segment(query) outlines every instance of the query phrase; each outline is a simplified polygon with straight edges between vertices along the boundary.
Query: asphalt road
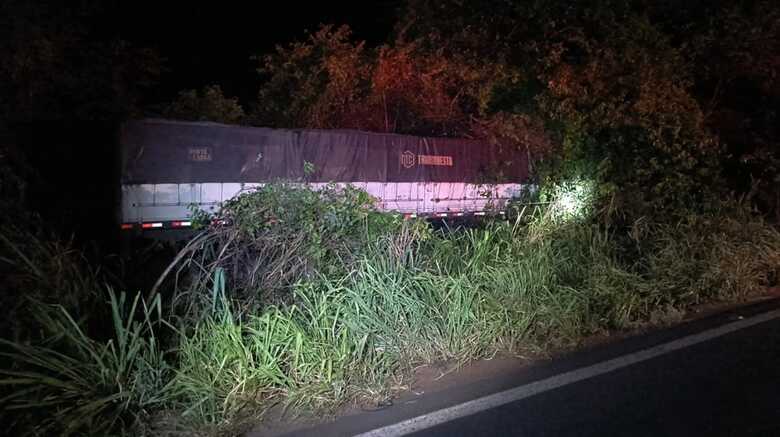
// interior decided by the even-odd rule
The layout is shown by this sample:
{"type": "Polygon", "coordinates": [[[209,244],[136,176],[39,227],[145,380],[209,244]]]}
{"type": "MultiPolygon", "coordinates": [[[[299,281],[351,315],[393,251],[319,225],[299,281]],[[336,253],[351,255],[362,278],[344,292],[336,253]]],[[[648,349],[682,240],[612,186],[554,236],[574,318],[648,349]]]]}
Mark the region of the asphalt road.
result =
{"type": "Polygon", "coordinates": [[[780,436],[780,319],[763,323],[636,364],[469,416],[458,419],[412,434],[418,436],[482,436],[486,435],[549,436],[780,436]]]}
{"type": "Polygon", "coordinates": [[[332,423],[291,433],[303,436],[359,435],[365,437],[407,435],[424,436],[776,436],[780,435],[780,301],[756,305],[578,353],[531,368],[463,387],[457,387],[423,398],[412,404],[395,405],[383,411],[342,418],[332,423]]]}

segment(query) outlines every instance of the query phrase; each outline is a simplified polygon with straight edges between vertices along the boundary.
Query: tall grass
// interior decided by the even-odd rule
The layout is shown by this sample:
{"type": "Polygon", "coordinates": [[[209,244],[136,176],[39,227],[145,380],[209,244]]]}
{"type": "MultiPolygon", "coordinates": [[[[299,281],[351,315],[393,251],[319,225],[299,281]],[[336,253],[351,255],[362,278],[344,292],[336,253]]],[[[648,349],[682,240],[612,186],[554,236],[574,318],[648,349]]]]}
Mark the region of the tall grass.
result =
{"type": "Polygon", "coordinates": [[[640,260],[643,273],[652,280],[656,297],[654,305],[665,303],[688,305],[715,299],[739,299],[756,292],[766,286],[777,283],[780,266],[780,232],[766,223],[759,217],[747,216],[743,210],[729,215],[691,215],[672,226],[658,226],[646,243],[649,247],[649,253],[640,260]]]}
{"type": "Polygon", "coordinates": [[[31,232],[25,228],[10,224],[0,230],[0,304],[4,309],[4,316],[0,321],[0,333],[3,337],[25,340],[38,334],[38,323],[28,304],[28,299],[50,304],[62,305],[74,319],[82,325],[100,304],[100,291],[103,287],[100,281],[99,269],[93,268],[70,240],[61,240],[51,235],[31,232]]]}
{"type": "Polygon", "coordinates": [[[581,221],[553,220],[541,210],[528,222],[494,222],[477,229],[424,229],[409,221],[391,231],[363,235],[364,246],[347,262],[339,257],[330,260],[340,267],[319,269],[316,275],[302,278],[292,287],[292,298],[252,314],[224,310],[211,313],[190,332],[181,335],[179,386],[186,387],[185,411],[195,417],[207,418],[212,423],[282,402],[295,405],[330,406],[361,396],[386,397],[391,384],[406,379],[416,365],[446,360],[460,363],[505,352],[542,351],[575,345],[586,335],[643,324],[671,308],[681,312],[689,305],[719,296],[732,298],[754,292],[774,280],[780,254],[780,233],[751,216],[736,218],[732,215],[697,216],[673,225],[638,223],[632,231],[581,221]]]}
{"type": "MultiPolygon", "coordinates": [[[[168,271],[182,276],[171,302],[172,313],[162,311],[162,294],[151,292],[152,300],[109,294],[108,304],[111,335],[90,335],[69,311],[44,305],[37,310],[41,342],[1,341],[6,361],[2,371],[6,407],[30,413],[23,422],[34,432],[117,432],[159,417],[153,411],[166,410],[194,432],[235,433],[237,424],[256,419],[271,406],[330,409],[346,402],[377,402],[387,398],[410,377],[416,365],[445,361],[460,364],[501,353],[543,352],[575,345],[591,334],[643,325],[669,312],[678,315],[694,304],[721,299],[740,299],[777,282],[780,265],[780,231],[740,208],[707,214],[692,215],[674,224],[641,220],[626,229],[583,220],[565,221],[538,210],[522,220],[490,222],[479,228],[428,228],[424,223],[377,216],[349,193],[338,203],[315,194],[274,188],[243,200],[233,211],[239,221],[206,229],[186,247],[168,271]],[[307,211],[279,213],[273,207],[293,208],[302,196],[307,206],[331,214],[332,223],[319,224],[307,211]],[[309,220],[293,231],[268,219],[309,220]],[[313,251],[292,243],[301,239],[326,246],[313,251]],[[349,222],[349,228],[339,228],[338,216],[349,222]]],[[[43,271],[48,246],[4,242],[12,251],[1,260],[18,271],[45,296],[55,296],[58,286],[43,271]]],[[[98,289],[87,270],[67,267],[78,280],[63,289],[70,293],[82,287],[90,293],[98,289]]]]}
{"type": "Polygon", "coordinates": [[[327,284],[328,288],[314,290],[310,284],[295,288],[298,303],[289,306],[268,308],[261,314],[248,316],[244,319],[235,317],[227,302],[195,325],[189,332],[180,332],[179,365],[174,382],[178,388],[179,401],[184,415],[194,417],[215,424],[240,416],[248,411],[257,411],[281,401],[318,407],[356,394],[350,385],[372,373],[356,367],[367,364],[365,339],[354,339],[343,322],[345,296],[342,288],[335,284],[327,284]]]}
{"type": "Polygon", "coordinates": [[[94,341],[62,306],[51,307],[38,303],[36,312],[41,327],[47,331],[46,342],[39,344],[28,344],[0,339],[4,351],[2,355],[13,363],[9,368],[0,369],[0,385],[10,387],[11,393],[2,400],[5,408],[29,413],[33,419],[22,425],[24,432],[36,435],[73,435],[87,432],[93,434],[107,434],[132,427],[166,402],[170,369],[155,333],[154,312],[159,316],[159,300],[147,307],[137,295],[130,303],[124,293],[117,296],[109,290],[110,306],[113,325],[113,338],[105,342],[94,341]]]}

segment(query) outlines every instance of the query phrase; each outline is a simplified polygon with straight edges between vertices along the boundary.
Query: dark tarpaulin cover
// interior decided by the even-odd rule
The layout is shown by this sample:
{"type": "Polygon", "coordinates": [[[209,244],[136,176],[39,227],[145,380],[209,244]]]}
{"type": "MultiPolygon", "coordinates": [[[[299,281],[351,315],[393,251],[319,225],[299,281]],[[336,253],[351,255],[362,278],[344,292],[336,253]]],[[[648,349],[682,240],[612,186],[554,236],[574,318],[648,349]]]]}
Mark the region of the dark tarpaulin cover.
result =
{"type": "Polygon", "coordinates": [[[298,180],[304,177],[304,162],[312,163],[314,171],[304,179],[310,182],[462,182],[466,183],[523,182],[528,179],[528,157],[524,149],[494,146],[484,142],[460,139],[418,137],[347,130],[287,130],[227,125],[204,122],[184,122],[164,120],[140,120],[127,122],[122,127],[120,138],[122,153],[122,184],[139,184],[229,182],[267,182],[280,179],[298,180]]]}

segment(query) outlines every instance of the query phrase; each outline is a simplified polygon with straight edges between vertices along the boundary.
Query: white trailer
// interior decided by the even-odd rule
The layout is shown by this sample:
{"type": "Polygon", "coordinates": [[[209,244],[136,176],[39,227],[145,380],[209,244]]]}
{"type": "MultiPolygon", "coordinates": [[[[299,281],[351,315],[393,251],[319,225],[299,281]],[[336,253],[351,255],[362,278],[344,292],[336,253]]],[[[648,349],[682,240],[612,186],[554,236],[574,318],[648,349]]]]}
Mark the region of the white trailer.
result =
{"type": "Polygon", "coordinates": [[[209,212],[217,212],[222,203],[242,192],[276,180],[303,181],[316,188],[328,183],[347,184],[363,189],[375,198],[379,209],[411,216],[454,217],[500,213],[508,201],[530,189],[527,152],[513,148],[503,148],[474,140],[431,138],[337,130],[287,130],[149,119],[124,123],[120,137],[122,153],[121,208],[121,228],[127,230],[182,229],[192,225],[190,218],[193,207],[209,212]],[[313,170],[304,175],[304,163],[310,163],[313,170]]]}

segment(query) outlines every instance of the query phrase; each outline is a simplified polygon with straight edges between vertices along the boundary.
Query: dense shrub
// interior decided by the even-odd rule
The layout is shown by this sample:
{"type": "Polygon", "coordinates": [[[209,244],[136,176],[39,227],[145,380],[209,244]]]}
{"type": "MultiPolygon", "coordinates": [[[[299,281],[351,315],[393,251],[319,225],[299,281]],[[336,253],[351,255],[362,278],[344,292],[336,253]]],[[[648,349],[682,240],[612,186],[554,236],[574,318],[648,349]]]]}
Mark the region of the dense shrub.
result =
{"type": "Polygon", "coordinates": [[[321,274],[334,275],[348,273],[350,264],[364,251],[371,239],[380,234],[394,233],[402,223],[398,216],[379,213],[372,205],[373,199],[365,192],[350,186],[340,187],[332,183],[316,190],[300,184],[282,182],[271,184],[243,193],[225,204],[218,215],[219,224],[210,225],[181,252],[175,263],[189,268],[187,280],[193,281],[192,289],[208,287],[217,269],[225,270],[231,298],[240,300],[249,306],[261,303],[284,301],[291,299],[290,287],[299,280],[311,279],[321,274]]]}

